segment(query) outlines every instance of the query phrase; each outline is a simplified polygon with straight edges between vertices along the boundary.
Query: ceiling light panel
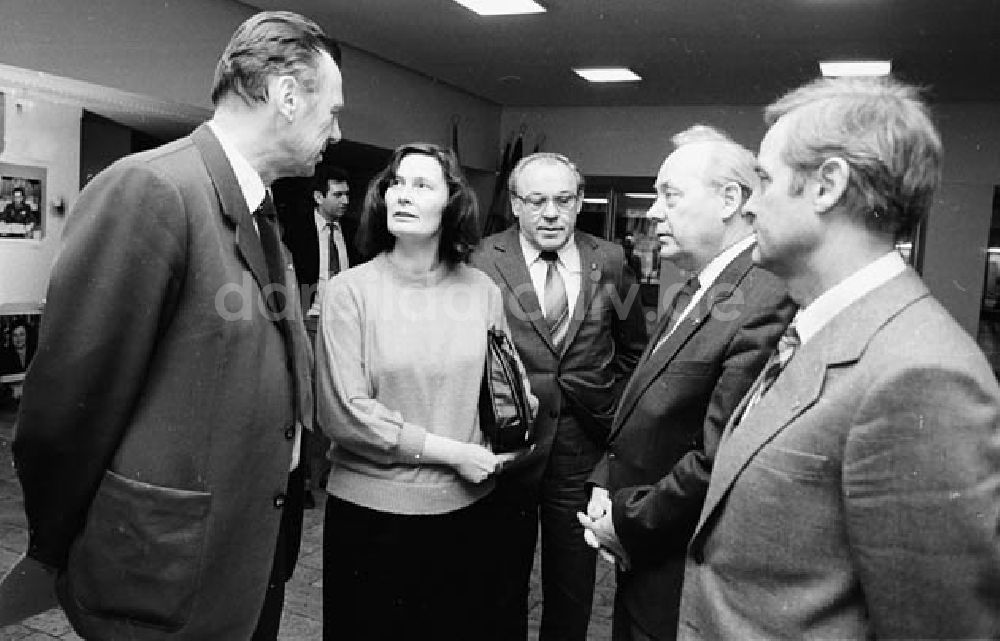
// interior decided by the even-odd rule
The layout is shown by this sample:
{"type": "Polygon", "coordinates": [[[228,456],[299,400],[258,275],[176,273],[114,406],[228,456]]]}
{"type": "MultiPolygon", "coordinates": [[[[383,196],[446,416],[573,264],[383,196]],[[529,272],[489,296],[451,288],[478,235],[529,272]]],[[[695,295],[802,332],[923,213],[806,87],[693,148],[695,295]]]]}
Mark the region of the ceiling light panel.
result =
{"type": "Polygon", "coordinates": [[[888,75],[891,71],[891,61],[821,61],[819,64],[823,75],[829,77],[860,76],[883,76],[888,75]]]}
{"type": "Polygon", "coordinates": [[[640,81],[641,77],[631,70],[623,67],[593,67],[589,68],[574,68],[573,71],[583,78],[591,82],[599,83],[616,82],[629,82],[640,81]]]}
{"type": "Polygon", "coordinates": [[[486,16],[505,15],[514,15],[544,13],[546,9],[532,0],[454,0],[454,1],[480,15],[486,16]]]}

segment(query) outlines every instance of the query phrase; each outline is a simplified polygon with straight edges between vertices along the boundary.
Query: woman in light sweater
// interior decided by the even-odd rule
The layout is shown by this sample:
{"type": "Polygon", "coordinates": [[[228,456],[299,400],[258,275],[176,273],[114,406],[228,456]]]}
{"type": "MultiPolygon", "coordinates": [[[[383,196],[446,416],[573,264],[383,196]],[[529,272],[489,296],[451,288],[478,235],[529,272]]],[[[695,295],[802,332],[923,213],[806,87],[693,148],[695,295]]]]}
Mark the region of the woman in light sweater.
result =
{"type": "Polygon", "coordinates": [[[324,639],[475,639],[486,586],[493,582],[484,542],[493,524],[487,496],[494,486],[494,475],[513,455],[496,455],[486,447],[478,423],[478,401],[486,351],[486,329],[492,326],[506,329],[501,293],[487,275],[465,264],[478,239],[476,199],[451,152],[434,144],[410,144],[397,148],[389,164],[369,185],[361,226],[362,251],[374,258],[331,279],[324,296],[316,375],[318,422],[333,442],[324,530],[324,639]]]}

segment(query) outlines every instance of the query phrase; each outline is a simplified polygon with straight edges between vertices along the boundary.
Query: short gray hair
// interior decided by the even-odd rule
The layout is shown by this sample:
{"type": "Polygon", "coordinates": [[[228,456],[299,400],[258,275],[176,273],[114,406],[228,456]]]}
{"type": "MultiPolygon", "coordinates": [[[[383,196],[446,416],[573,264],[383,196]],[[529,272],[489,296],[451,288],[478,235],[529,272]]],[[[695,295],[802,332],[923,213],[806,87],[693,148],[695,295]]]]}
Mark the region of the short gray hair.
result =
{"type": "Polygon", "coordinates": [[[561,154],[549,152],[536,152],[521,159],[512,170],[508,180],[508,188],[511,195],[517,194],[517,182],[521,174],[528,165],[537,162],[547,162],[553,164],[561,164],[568,168],[575,176],[577,184],[577,193],[581,193],[584,188],[584,178],[574,163],[570,161],[567,157],[561,154]]]}
{"type": "Polygon", "coordinates": [[[942,144],[927,107],[921,99],[919,89],[888,78],[824,78],[795,89],[765,109],[765,122],[770,125],[786,115],[793,118],[782,157],[795,173],[794,190],[801,190],[807,178],[827,160],[836,157],[843,159],[851,169],[849,183],[843,203],[872,229],[899,237],[911,233],[930,208],[941,179],[942,144]]]}
{"type": "Polygon", "coordinates": [[[221,56],[216,68],[211,95],[212,103],[217,106],[226,95],[237,95],[248,105],[266,101],[268,76],[289,75],[296,77],[307,91],[313,91],[319,57],[325,50],[339,66],[341,62],[341,51],[338,43],[327,35],[314,21],[294,13],[285,11],[266,11],[250,17],[237,28],[221,56]]]}
{"type": "Polygon", "coordinates": [[[741,206],[747,201],[752,193],[759,188],[759,180],[756,170],[756,160],[753,153],[733,140],[725,132],[710,126],[698,124],[674,135],[671,140],[675,148],[695,144],[709,144],[711,149],[711,155],[706,165],[705,179],[709,184],[720,188],[731,182],[738,184],[742,193],[741,206]]]}

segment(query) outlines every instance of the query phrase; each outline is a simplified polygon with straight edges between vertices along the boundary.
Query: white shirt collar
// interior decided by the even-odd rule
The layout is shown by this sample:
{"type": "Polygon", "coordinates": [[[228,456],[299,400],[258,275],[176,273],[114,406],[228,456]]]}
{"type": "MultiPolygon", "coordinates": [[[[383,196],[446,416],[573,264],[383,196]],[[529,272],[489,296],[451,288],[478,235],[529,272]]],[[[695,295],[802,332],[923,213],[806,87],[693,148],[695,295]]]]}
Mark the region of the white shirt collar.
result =
{"type": "Polygon", "coordinates": [[[253,213],[264,200],[266,188],[259,174],[239,151],[216,121],[209,120],[207,124],[218,140],[232,168],[248,206],[249,211],[253,213]]]}
{"type": "Polygon", "coordinates": [[[806,307],[799,311],[793,322],[803,344],[815,335],[838,314],[865,295],[902,273],[906,268],[906,264],[897,251],[893,250],[866,266],[860,269],[822,294],[806,307]]]}
{"type": "MultiPolygon", "coordinates": [[[[321,231],[325,230],[327,226],[331,224],[318,210],[314,209],[314,218],[317,229],[321,231]]],[[[339,220],[337,221],[333,221],[331,228],[335,227],[339,227],[339,220]]]]}
{"type": "MultiPolygon", "coordinates": [[[[580,255],[573,236],[570,240],[557,251],[559,262],[569,271],[576,272],[580,272],[580,255]]],[[[526,264],[529,268],[533,264],[538,260],[541,250],[536,247],[528,241],[524,234],[519,232],[518,236],[523,254],[526,264]]]]}
{"type": "Polygon", "coordinates": [[[698,274],[698,281],[701,289],[707,289],[712,285],[724,269],[740,254],[752,245],[755,241],[754,235],[750,235],[731,245],[710,261],[698,274]]]}

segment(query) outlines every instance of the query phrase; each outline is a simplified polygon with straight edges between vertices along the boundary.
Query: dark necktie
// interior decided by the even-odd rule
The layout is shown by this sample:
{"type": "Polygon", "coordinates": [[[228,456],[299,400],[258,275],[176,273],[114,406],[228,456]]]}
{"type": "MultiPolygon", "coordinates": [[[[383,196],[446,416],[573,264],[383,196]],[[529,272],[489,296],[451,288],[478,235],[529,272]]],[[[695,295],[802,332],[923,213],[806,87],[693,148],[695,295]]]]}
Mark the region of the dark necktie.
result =
{"type": "Polygon", "coordinates": [[[329,231],[328,244],[329,257],[328,262],[328,276],[332,277],[339,273],[341,269],[341,263],[339,249],[335,241],[335,234],[340,228],[338,222],[332,222],[327,225],[329,231]]]}
{"type": "Polygon", "coordinates": [[[264,200],[253,214],[263,250],[268,271],[269,287],[265,288],[267,306],[271,313],[284,319],[284,312],[287,301],[285,294],[284,269],[277,230],[276,212],[271,195],[267,192],[264,200]]]}
{"type": "MultiPolygon", "coordinates": [[[[291,323],[292,311],[288,306],[288,298],[286,294],[285,269],[277,226],[277,217],[270,191],[266,191],[264,200],[253,214],[267,265],[269,284],[262,290],[266,295],[267,306],[271,313],[270,318],[277,323],[285,345],[286,365],[291,375],[293,399],[297,399],[299,395],[299,381],[297,375],[295,352],[291,323]]],[[[299,403],[293,400],[293,408],[297,422],[301,417],[299,403]]],[[[299,454],[293,454],[294,462],[299,454]]],[[[303,464],[298,461],[295,466],[303,464]]]]}
{"type": "Polygon", "coordinates": [[[544,287],[543,311],[548,324],[553,343],[558,347],[565,336],[569,323],[569,311],[568,300],[565,283],[557,268],[558,254],[553,251],[542,251],[539,257],[547,263],[547,269],[544,287]]]}
{"type": "Polygon", "coordinates": [[[696,276],[691,276],[684,284],[670,306],[669,317],[669,322],[663,326],[663,331],[658,338],[654,348],[650,353],[651,356],[666,340],[674,330],[680,319],[682,314],[689,304],[694,295],[700,288],[700,282],[696,276]]]}
{"type": "Polygon", "coordinates": [[[779,341],[777,348],[771,355],[763,369],[763,374],[750,394],[750,398],[746,405],[741,418],[757,404],[773,384],[790,360],[801,343],[800,338],[793,324],[790,324],[779,341]]]}

